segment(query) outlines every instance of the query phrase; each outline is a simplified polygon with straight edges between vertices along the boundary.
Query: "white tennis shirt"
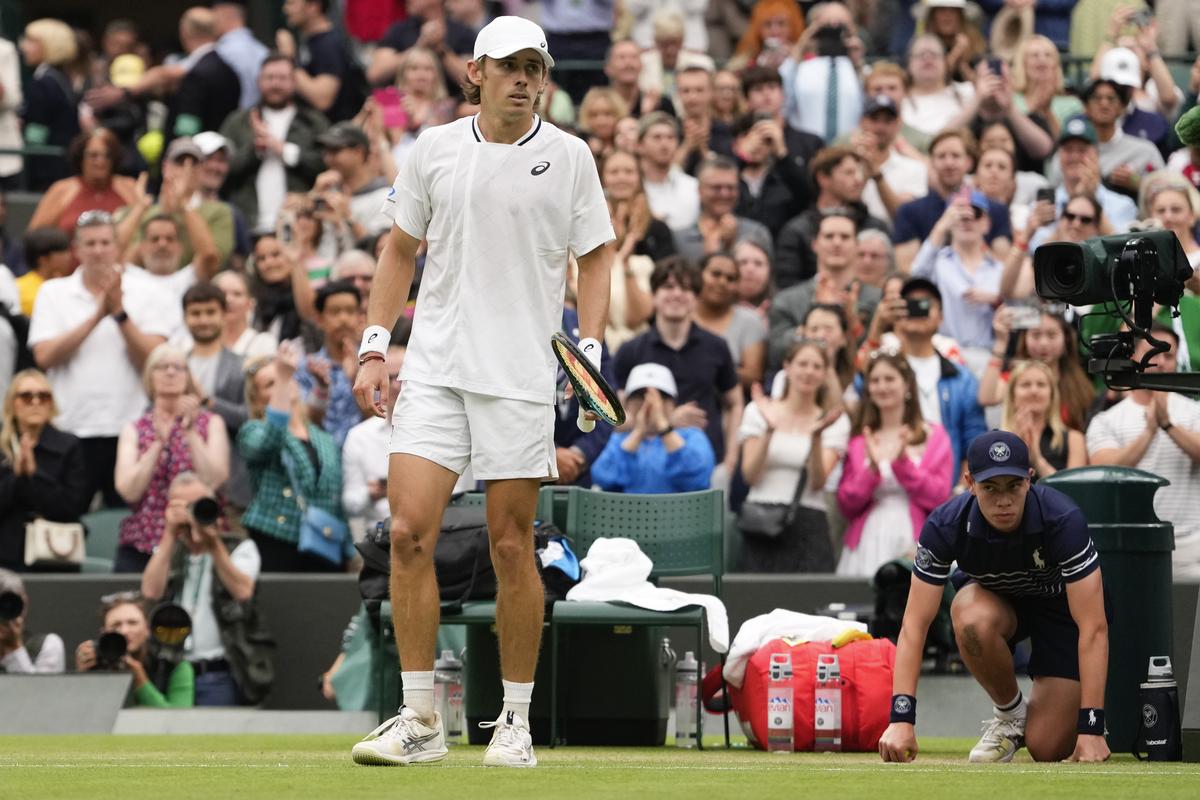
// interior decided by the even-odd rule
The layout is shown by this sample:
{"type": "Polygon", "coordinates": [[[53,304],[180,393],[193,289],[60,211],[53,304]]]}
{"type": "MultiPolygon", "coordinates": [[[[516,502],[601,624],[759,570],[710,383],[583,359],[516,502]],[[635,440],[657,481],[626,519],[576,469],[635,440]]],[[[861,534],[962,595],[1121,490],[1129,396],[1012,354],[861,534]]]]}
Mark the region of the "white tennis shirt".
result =
{"type": "Polygon", "coordinates": [[[535,116],[531,129],[514,144],[487,143],[474,116],[423,131],[383,205],[383,213],[409,235],[429,242],[409,345],[400,378],[494,396],[550,404],[555,400],[556,365],[549,339],[560,328],[569,250],[582,256],[615,238],[594,159],[585,143],[535,116]]]}

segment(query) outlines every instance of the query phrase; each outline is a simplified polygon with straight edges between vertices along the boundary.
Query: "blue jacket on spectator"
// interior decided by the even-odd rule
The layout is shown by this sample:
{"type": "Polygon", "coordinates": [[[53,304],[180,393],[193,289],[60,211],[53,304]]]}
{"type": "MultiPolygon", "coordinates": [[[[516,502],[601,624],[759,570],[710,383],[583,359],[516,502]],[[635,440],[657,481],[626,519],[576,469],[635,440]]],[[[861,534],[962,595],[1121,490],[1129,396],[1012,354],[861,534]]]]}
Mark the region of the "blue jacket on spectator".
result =
{"type": "Polygon", "coordinates": [[[684,439],[685,446],[669,454],[658,437],[646,438],[635,453],[627,452],[620,446],[629,434],[624,432],[613,433],[601,455],[592,466],[591,475],[595,485],[607,491],[635,493],[672,493],[704,490],[710,488],[710,477],[715,465],[713,450],[705,433],[697,428],[677,428],[676,432],[684,439]]]}

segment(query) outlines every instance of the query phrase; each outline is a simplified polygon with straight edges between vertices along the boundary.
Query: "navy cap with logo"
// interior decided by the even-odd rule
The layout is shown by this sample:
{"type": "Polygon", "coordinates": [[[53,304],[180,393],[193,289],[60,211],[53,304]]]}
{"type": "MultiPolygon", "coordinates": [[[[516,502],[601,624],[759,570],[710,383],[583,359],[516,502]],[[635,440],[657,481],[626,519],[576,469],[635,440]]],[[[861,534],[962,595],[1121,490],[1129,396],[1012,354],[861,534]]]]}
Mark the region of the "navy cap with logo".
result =
{"type": "Polygon", "coordinates": [[[1020,437],[1010,432],[993,430],[977,436],[969,445],[967,453],[968,470],[972,478],[978,482],[1001,476],[1028,478],[1030,467],[1028,448],[1020,437]]]}

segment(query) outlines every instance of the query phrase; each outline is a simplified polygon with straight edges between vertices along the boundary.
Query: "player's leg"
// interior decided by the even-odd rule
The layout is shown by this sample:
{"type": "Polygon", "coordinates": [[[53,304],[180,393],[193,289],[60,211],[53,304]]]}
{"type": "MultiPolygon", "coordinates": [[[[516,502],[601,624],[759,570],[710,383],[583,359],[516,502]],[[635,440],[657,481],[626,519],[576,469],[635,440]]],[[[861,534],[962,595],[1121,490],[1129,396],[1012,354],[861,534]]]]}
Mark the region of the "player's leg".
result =
{"type": "Polygon", "coordinates": [[[494,727],[493,737],[484,758],[484,765],[529,767],[537,764],[528,727],[528,714],[544,616],[544,594],[536,567],[532,530],[540,482],[556,477],[553,438],[553,408],[549,405],[469,394],[465,395],[472,436],[472,467],[475,475],[487,483],[487,512],[492,561],[497,577],[497,630],[500,643],[502,676],[504,688],[504,708],[494,727]]]}
{"type": "Polygon", "coordinates": [[[492,561],[497,577],[497,634],[499,638],[503,700],[501,714],[494,724],[495,730],[484,757],[484,766],[533,767],[537,764],[528,723],[544,615],[544,592],[536,567],[532,528],[540,482],[536,479],[490,480],[487,485],[488,524],[492,561]]]}
{"type": "MultiPolygon", "coordinates": [[[[492,561],[497,577],[497,625],[500,648],[502,676],[505,681],[515,683],[533,683],[543,626],[544,606],[543,586],[535,564],[534,542],[532,534],[540,481],[532,479],[490,481],[487,485],[487,512],[492,561]]],[[[523,708],[508,708],[517,711],[524,717],[528,717],[528,704],[523,708]]]]}
{"type": "Polygon", "coordinates": [[[405,705],[397,716],[386,722],[353,748],[356,763],[375,765],[408,764],[442,760],[447,753],[442,724],[433,707],[433,671],[440,602],[433,557],[443,514],[458,476],[469,462],[470,438],[461,398],[451,390],[408,381],[397,403],[389,463],[388,494],[391,513],[390,600],[399,656],[405,705]]]}
{"type": "Polygon", "coordinates": [[[958,592],[951,607],[952,622],[964,664],[994,702],[994,717],[985,723],[982,737],[971,751],[969,758],[974,762],[1006,762],[1011,760],[1023,742],[1025,705],[1016,681],[1012,655],[1008,642],[1016,634],[1018,623],[1016,612],[1007,600],[975,583],[969,583],[958,592]]]}
{"type": "Polygon", "coordinates": [[[1077,736],[1078,714],[1080,706],[1080,682],[1068,678],[1043,676],[1035,678],[1029,701],[1028,717],[1025,732],[1026,746],[1034,761],[1060,761],[1070,756],[1074,750],[1077,736]]]}
{"type": "MultiPolygon", "coordinates": [[[[440,622],[440,599],[433,557],[444,511],[458,477],[457,473],[422,457],[403,453],[392,453],[389,463],[388,492],[391,511],[391,559],[390,594],[393,620],[401,668],[405,673],[433,671],[438,627],[440,622]]],[[[433,717],[431,685],[427,705],[416,709],[430,722],[433,717]]],[[[413,705],[406,691],[406,704],[413,705]]]]}

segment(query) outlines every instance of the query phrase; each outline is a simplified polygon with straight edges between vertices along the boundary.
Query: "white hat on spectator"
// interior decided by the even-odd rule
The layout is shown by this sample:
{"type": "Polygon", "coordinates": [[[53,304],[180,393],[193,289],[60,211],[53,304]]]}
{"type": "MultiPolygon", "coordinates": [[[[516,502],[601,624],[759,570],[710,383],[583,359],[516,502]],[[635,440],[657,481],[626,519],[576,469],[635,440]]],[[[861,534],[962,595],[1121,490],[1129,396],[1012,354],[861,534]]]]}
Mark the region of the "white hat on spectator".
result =
{"type": "Polygon", "coordinates": [[[660,392],[673,398],[677,397],[678,391],[675,379],[669,368],[663,365],[655,363],[644,363],[636,366],[631,370],[625,384],[625,392],[627,397],[637,392],[650,388],[655,388],[660,392]]]}
{"type": "Polygon", "coordinates": [[[1138,57],[1131,49],[1123,47],[1115,47],[1108,50],[1101,59],[1099,75],[1102,80],[1110,80],[1122,86],[1135,87],[1142,87],[1141,68],[1138,57]]]}
{"type": "Polygon", "coordinates": [[[525,49],[535,49],[541,56],[547,68],[553,67],[555,63],[548,51],[547,38],[542,28],[532,21],[516,16],[500,16],[489,23],[480,31],[476,38],[473,57],[476,61],[485,56],[498,59],[506,57],[525,49]]]}
{"type": "Polygon", "coordinates": [[[232,155],[232,145],[224,136],[217,132],[213,131],[204,131],[193,136],[192,141],[200,151],[204,158],[208,158],[220,150],[224,149],[227,155],[232,155]]]}

